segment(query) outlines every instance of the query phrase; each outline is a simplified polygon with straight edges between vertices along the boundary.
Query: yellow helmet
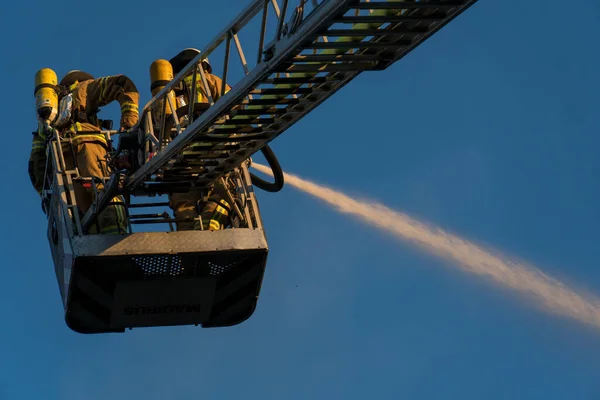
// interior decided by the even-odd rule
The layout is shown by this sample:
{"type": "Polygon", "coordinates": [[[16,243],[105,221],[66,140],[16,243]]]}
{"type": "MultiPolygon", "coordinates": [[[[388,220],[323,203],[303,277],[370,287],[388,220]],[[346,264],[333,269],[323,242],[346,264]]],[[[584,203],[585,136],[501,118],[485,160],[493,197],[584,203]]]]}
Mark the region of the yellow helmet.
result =
{"type": "MultiPolygon", "coordinates": [[[[186,48],[175,56],[169,60],[173,68],[173,71],[175,75],[177,74],[198,55],[201,54],[199,50],[192,48],[186,48]]],[[[212,73],[212,68],[207,57],[201,62],[208,73],[212,73]]]]}
{"type": "Polygon", "coordinates": [[[77,81],[81,82],[92,79],[96,79],[92,75],[86,72],[79,70],[72,70],[65,75],[60,82],[60,85],[69,87],[70,86],[77,81]]]}

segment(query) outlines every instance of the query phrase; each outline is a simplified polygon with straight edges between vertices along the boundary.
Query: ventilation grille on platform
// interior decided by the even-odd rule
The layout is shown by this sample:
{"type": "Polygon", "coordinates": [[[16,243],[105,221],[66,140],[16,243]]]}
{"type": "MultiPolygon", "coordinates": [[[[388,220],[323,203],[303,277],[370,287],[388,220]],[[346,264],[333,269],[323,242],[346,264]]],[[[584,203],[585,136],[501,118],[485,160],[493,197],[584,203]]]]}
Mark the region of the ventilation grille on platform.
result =
{"type": "Polygon", "coordinates": [[[178,276],[183,274],[182,260],[179,256],[173,255],[167,255],[163,256],[151,256],[135,257],[134,260],[139,267],[143,270],[145,276],[178,276]]]}
{"type": "Polygon", "coordinates": [[[211,262],[208,263],[208,264],[210,268],[210,275],[214,276],[218,276],[222,274],[228,270],[234,265],[235,265],[235,261],[225,265],[218,264],[211,262]]]}

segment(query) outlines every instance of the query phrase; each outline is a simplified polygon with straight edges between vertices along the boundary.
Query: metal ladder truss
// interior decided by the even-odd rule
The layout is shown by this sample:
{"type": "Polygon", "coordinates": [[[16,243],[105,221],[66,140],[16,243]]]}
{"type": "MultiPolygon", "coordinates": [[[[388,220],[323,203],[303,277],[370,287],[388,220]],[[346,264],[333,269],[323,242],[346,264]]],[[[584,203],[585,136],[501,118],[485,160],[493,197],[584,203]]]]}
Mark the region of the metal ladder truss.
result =
{"type": "MultiPolygon", "coordinates": [[[[137,170],[128,176],[123,186],[126,191],[134,194],[149,195],[187,190],[192,187],[204,188],[246,160],[353,79],[363,71],[386,69],[471,6],[476,0],[401,1],[331,0],[302,0],[299,6],[292,7],[295,1],[281,0],[281,7],[276,0],[255,0],[228,26],[164,88],[145,106],[136,129],[139,149],[137,170]],[[167,116],[167,108],[174,110],[172,88],[193,72],[193,88],[197,73],[209,94],[204,69],[198,67],[199,62],[213,53],[225,45],[221,78],[233,87],[229,92],[208,107],[197,119],[193,120],[192,103],[167,116]],[[237,34],[254,20],[260,28],[257,63],[250,68],[237,34]],[[241,80],[232,85],[227,79],[231,66],[230,48],[234,42],[245,73],[241,80]],[[268,9],[274,9],[277,21],[273,40],[266,45],[268,9]]],[[[210,59],[215,73],[219,70],[210,59]]]]}

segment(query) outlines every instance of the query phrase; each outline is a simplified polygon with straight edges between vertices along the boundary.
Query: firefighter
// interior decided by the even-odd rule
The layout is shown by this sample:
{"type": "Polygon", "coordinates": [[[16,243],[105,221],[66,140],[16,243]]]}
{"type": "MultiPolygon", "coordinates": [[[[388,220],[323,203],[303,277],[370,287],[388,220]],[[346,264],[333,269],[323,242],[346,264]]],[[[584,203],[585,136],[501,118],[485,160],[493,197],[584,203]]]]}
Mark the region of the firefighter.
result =
{"type": "MultiPolygon", "coordinates": [[[[37,192],[41,194],[47,159],[46,142],[54,129],[61,134],[64,159],[67,169],[78,168],[80,177],[109,177],[110,173],[107,163],[109,147],[106,136],[101,133],[100,120],[96,117],[99,108],[115,101],[119,102],[121,111],[120,124],[120,132],[126,131],[138,122],[139,114],[138,109],[139,93],[131,79],[123,75],[106,76],[97,79],[88,73],[76,69],[67,73],[56,87],[61,105],[57,117],[50,121],[50,129],[44,129],[42,124],[34,134],[29,163],[29,170],[31,181],[37,192]],[[70,101],[70,117],[61,120],[64,110],[70,101]]],[[[90,227],[88,233],[115,234],[126,233],[128,224],[123,206],[117,205],[108,205],[98,216],[97,220],[90,227]]],[[[80,214],[84,215],[91,205],[94,199],[93,183],[73,183],[76,200],[80,214]]],[[[119,203],[124,200],[119,196],[111,201],[119,203]]],[[[101,183],[96,185],[99,191],[103,187],[101,183]]]]}
{"type": "MultiPolygon", "coordinates": [[[[229,217],[232,211],[231,206],[227,200],[226,190],[220,183],[216,183],[209,188],[206,201],[203,200],[203,194],[201,190],[193,189],[186,193],[172,193],[169,197],[170,206],[174,213],[176,219],[185,221],[177,222],[177,230],[218,230],[226,228],[230,222],[229,217]],[[199,219],[203,222],[201,227],[199,219]]],[[[222,94],[223,83],[222,79],[212,73],[212,67],[206,58],[198,66],[203,69],[212,100],[216,101],[231,89],[230,85],[225,84],[225,90],[222,94]]],[[[173,69],[167,75],[177,74],[200,53],[195,49],[185,49],[166,63],[165,59],[155,61],[154,66],[162,65],[173,69]]],[[[210,105],[207,94],[199,71],[196,75],[196,106],[195,119],[210,105]]],[[[191,102],[188,89],[192,90],[193,72],[183,79],[183,87],[175,90],[178,106],[185,107],[191,102]]],[[[192,154],[200,149],[201,145],[194,144],[188,147],[183,154],[192,154]]]]}

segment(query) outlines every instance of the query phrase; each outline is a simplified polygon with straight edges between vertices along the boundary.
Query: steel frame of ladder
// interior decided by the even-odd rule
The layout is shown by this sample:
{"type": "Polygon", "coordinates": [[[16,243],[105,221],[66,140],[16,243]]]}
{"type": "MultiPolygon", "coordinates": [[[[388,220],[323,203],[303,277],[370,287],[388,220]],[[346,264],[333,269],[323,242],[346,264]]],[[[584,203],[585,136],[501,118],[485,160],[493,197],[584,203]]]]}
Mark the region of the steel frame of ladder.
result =
{"type": "MultiPolygon", "coordinates": [[[[206,187],[243,162],[364,71],[385,69],[402,58],[477,1],[471,0],[402,1],[396,0],[371,2],[367,0],[312,0],[313,9],[305,15],[297,9],[287,25],[285,19],[289,12],[289,0],[282,0],[281,9],[276,0],[255,0],[157,94],[144,106],[139,123],[132,130],[138,137],[140,167],[128,177],[113,176],[96,205],[82,218],[85,226],[113,196],[120,179],[123,191],[136,195],[151,195],[206,187]],[[167,105],[173,110],[172,89],[187,76],[194,73],[193,87],[198,73],[208,94],[204,70],[197,65],[225,42],[225,53],[222,79],[226,82],[231,60],[230,47],[233,40],[246,74],[230,91],[208,107],[197,119],[193,120],[190,107],[187,116],[190,125],[181,128],[182,117],[173,112],[168,133],[165,113],[167,105]],[[261,18],[261,31],[258,49],[259,58],[255,68],[249,69],[237,33],[256,17],[261,18]],[[265,46],[267,15],[270,3],[274,9],[278,24],[274,40],[265,46]],[[158,128],[153,125],[153,113],[162,108],[162,116],[158,128]],[[192,150],[199,148],[186,158],[185,151],[192,150]]],[[[308,3],[303,1],[303,12],[308,3]]]]}

